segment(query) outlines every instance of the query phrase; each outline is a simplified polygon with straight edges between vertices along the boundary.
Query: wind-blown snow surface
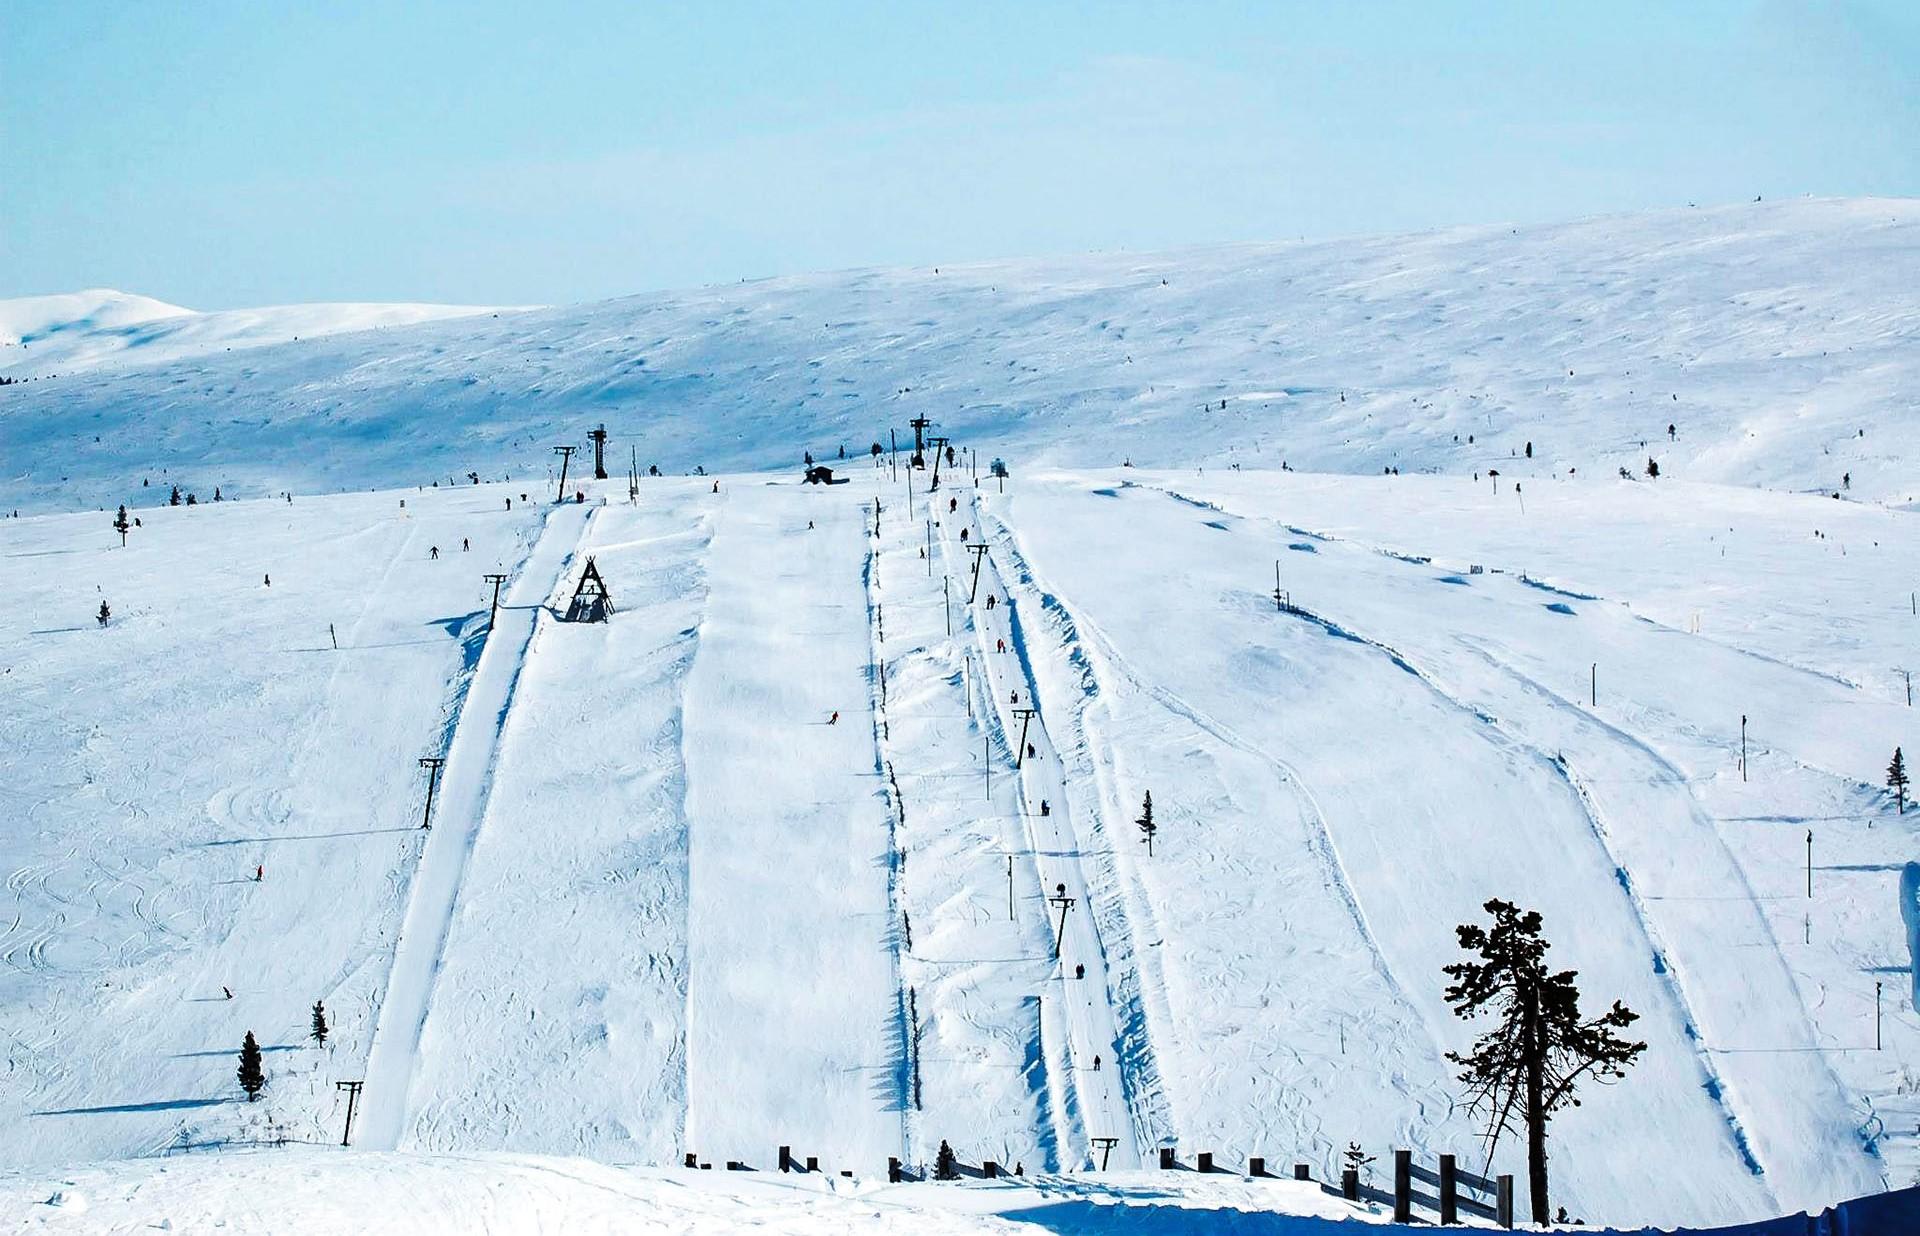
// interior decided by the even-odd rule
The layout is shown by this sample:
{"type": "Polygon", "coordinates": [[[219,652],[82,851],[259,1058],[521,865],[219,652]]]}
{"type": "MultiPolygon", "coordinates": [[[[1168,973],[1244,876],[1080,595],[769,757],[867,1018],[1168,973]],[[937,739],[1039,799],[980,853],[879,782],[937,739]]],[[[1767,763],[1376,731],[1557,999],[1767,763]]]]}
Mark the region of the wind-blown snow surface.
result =
{"type": "Polygon", "coordinates": [[[1853,492],[1908,502],[1920,496],[1901,444],[1920,427],[1912,394],[1920,379],[1920,208],[1908,200],[1795,200],[1607,218],[1566,225],[1455,230],[1421,235],[802,276],[342,335],[196,356],[168,366],[110,367],[0,389],[0,509],[72,509],[140,499],[141,477],[230,496],[422,484],[433,478],[546,475],[555,443],[579,443],[597,422],[669,473],[788,465],[801,445],[857,450],[919,413],[981,450],[1072,465],[1224,463],[1378,475],[1384,469],[1538,476],[1642,471],[1650,455],[1673,477],[1791,489],[1853,492]]]}
{"type": "Polygon", "coordinates": [[[107,366],[152,365],[216,353],[493,312],[498,310],[431,304],[329,303],[208,312],[198,312],[149,298],[105,289],[75,293],[0,300],[0,375],[23,379],[74,374],[107,366]]]}

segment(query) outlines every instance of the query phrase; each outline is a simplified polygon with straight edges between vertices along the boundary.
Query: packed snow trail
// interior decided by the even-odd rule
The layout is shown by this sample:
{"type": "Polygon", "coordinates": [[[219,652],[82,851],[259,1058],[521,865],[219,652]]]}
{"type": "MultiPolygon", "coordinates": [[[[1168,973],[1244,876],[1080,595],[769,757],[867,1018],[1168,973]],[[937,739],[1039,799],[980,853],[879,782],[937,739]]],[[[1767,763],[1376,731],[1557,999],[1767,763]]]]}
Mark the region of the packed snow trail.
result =
{"type": "MultiPolygon", "coordinates": [[[[973,608],[984,680],[983,693],[992,701],[998,725],[1017,761],[1030,851],[1048,904],[1059,949],[1047,996],[1067,1026],[1066,1064],[1083,1144],[1077,1155],[1061,1148],[1063,1166],[1099,1164],[1104,1156],[1113,1171],[1140,1167],[1153,1134],[1135,1119],[1138,1084],[1126,1075],[1127,1044],[1112,1002],[1115,986],[1109,973],[1094,901],[1081,861],[1083,843],[1076,830],[1062,762],[1054,748],[1031,681],[1024,671],[1023,633],[1014,620],[1015,608],[990,552],[983,556],[973,608]],[[1095,1138],[1116,1138],[1109,1157],[1093,1147],[1095,1138]],[[1016,709],[1036,710],[1024,724],[1016,709]],[[1022,758],[1021,742],[1030,746],[1034,754],[1022,758]],[[1063,910],[1061,896],[1072,901],[1063,910]]],[[[1144,1026],[1134,1026],[1129,1034],[1144,1034],[1144,1026]]]]}
{"type": "Polygon", "coordinates": [[[706,481],[649,481],[640,505],[616,504],[596,511],[578,556],[592,557],[615,602],[609,622],[547,625],[517,687],[485,808],[486,822],[470,857],[425,1029],[402,1143],[417,1150],[561,1150],[605,1161],[677,1162],[685,1112],[686,830],[680,728],[682,696],[705,600],[704,567],[713,508],[706,481]]]}
{"type": "Polygon", "coordinates": [[[356,1143],[370,1149],[398,1149],[403,1137],[420,1042],[466,865],[479,834],[501,738],[516,689],[548,602],[570,564],[588,519],[588,507],[567,505],[552,510],[540,540],[505,597],[469,685],[441,774],[429,833],[411,883],[409,900],[368,1062],[356,1143]]]}
{"type": "Polygon", "coordinates": [[[954,566],[926,525],[926,504],[917,495],[910,508],[895,485],[876,486],[882,510],[868,574],[879,698],[878,758],[896,792],[896,892],[910,1033],[915,1105],[909,1121],[916,1164],[931,1165],[941,1140],[949,1141],[962,1164],[987,1160],[1029,1172],[1058,1170],[1063,1145],[1078,1163],[1081,1140],[1061,1127],[1069,1116],[1054,1099],[1055,1081],[1043,1035],[1041,1000],[1053,974],[1052,929],[1022,820],[1022,797],[1004,745],[987,753],[988,715],[972,708],[974,637],[964,587],[955,596],[947,572],[954,566]],[[984,787],[982,759],[992,763],[984,787]]]}
{"type": "Polygon", "coordinates": [[[874,767],[868,677],[870,646],[863,579],[867,547],[865,509],[847,490],[772,484],[756,479],[723,479],[707,570],[707,604],[686,686],[683,728],[688,836],[687,1151],[706,1161],[738,1160],[766,1169],[782,1143],[834,1170],[884,1171],[886,1159],[904,1152],[905,1083],[888,893],[888,824],[884,793],[874,767]]]}

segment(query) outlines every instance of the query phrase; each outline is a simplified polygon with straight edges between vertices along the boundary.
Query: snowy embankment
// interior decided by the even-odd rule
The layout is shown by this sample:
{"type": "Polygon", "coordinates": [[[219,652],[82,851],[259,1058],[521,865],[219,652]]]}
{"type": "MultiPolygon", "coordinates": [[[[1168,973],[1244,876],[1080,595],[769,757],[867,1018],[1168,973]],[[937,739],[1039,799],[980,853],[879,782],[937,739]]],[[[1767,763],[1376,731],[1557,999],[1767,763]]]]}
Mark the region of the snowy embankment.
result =
{"type": "Polygon", "coordinates": [[[955,1186],[922,1183],[893,1186],[817,1173],[791,1175],[619,1167],[582,1159],[500,1154],[390,1154],[293,1149],[0,1175],[0,1223],[24,1232],[134,1233],[158,1229],[252,1233],[367,1231],[384,1233],[665,1232],[715,1234],[761,1229],[805,1236],[883,1236],[890,1233],[1008,1236],[1017,1233],[1258,1233],[1262,1236],[1332,1236],[1388,1218],[1377,1206],[1347,1204],[1311,1184],[1125,1173],[1102,1179],[1056,1177],[955,1186]]]}
{"type": "Polygon", "coordinates": [[[168,365],[106,366],[0,389],[0,510],[74,509],[134,500],[141,476],[234,495],[420,485],[434,478],[546,476],[554,443],[580,443],[597,422],[669,473],[786,467],[800,443],[859,450],[915,415],[932,416],[951,437],[1028,465],[1211,464],[1379,475],[1384,469],[1539,478],[1641,472],[1651,456],[1669,477],[1910,501],[1919,499],[1905,446],[1918,425],[1910,393],[1920,381],[1920,207],[1907,200],[1773,201],[1516,228],[1472,228],[1413,235],[796,276],[569,307],[483,315],[316,338],[188,356],[168,365]]]}

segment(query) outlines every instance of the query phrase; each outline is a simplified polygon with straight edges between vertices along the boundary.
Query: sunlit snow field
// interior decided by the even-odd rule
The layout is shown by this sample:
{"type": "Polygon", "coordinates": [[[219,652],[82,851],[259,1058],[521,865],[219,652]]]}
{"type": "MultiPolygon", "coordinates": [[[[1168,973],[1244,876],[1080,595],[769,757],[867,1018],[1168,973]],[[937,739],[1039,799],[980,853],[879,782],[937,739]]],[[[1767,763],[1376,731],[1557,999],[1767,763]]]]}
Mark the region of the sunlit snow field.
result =
{"type": "MultiPolygon", "coordinates": [[[[1454,930],[1492,896],[1534,907],[1591,1008],[1625,999],[1649,1050],[1621,1085],[1591,1088],[1552,1125],[1554,1201],[1591,1222],[1706,1224],[1814,1208],[1920,1177],[1920,1030],[1898,889],[1916,837],[1881,783],[1895,745],[1910,746],[1920,547],[1910,510],[1915,249],[1897,203],[1855,201],[1235,252],[801,279],[580,309],[487,316],[137,361],[137,345],[71,353],[93,368],[0,390],[9,519],[0,520],[0,959],[0,1147],[16,1168],[2,1212],[80,1161],[146,1156],[254,1173],[276,1143],[338,1143],[348,1080],[366,1079],[355,1143],[424,1157],[364,1160],[370,1186],[440,1197],[442,1154],[566,1155],[603,1164],[775,1168],[778,1146],[863,1182],[955,1152],[1032,1174],[1151,1168],[1159,1148],[1335,1178],[1347,1144],[1525,1174],[1514,1138],[1491,1160],[1446,1056],[1474,1038],[1441,999],[1454,930]],[[921,411],[962,449],[940,481],[866,453],[921,411]],[[594,482],[578,456],[559,506],[547,449],[607,421],[614,464],[670,474],[594,482]],[[590,557],[615,601],[607,624],[559,621],[590,557]],[[264,1045],[268,1089],[248,1104],[233,1072],[247,1030],[264,1045]],[[1149,790],[1161,828],[1150,857],[1133,822],[1149,790]],[[800,485],[808,449],[849,483],[800,485]],[[1010,402],[987,400],[985,369],[1011,363],[1010,402]],[[444,757],[429,830],[424,757],[444,757]],[[307,1037],[315,1000],[334,1031],[324,1048],[307,1037]],[[468,394],[448,366],[492,368],[468,394]],[[201,501],[163,505],[183,476],[201,501]]],[[[583,1205],[533,1183],[553,1162],[490,1157],[504,1207],[583,1205]]],[[[683,1186],[576,1164],[566,1169],[656,1212],[683,1186]]],[[[1319,1214],[1276,1183],[1246,1195],[1319,1214]]],[[[101,1168],[78,1192],[135,1189],[101,1168]]]]}

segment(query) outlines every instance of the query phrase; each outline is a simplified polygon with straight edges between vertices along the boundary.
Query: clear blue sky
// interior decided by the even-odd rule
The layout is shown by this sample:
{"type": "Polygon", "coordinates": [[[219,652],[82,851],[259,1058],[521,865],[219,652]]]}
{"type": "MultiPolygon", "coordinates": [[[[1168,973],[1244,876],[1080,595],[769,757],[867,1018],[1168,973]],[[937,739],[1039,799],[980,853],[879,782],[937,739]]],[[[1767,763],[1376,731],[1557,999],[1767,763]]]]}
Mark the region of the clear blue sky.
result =
{"type": "Polygon", "coordinates": [[[401,4],[8,0],[0,5],[0,297],[110,285],[203,309],[321,299],[559,302],[797,271],[1562,218],[1602,212],[1810,193],[1920,196],[1920,5],[1908,0],[1813,3],[1608,2],[1127,4],[965,3],[670,4],[528,0],[401,4]]]}

